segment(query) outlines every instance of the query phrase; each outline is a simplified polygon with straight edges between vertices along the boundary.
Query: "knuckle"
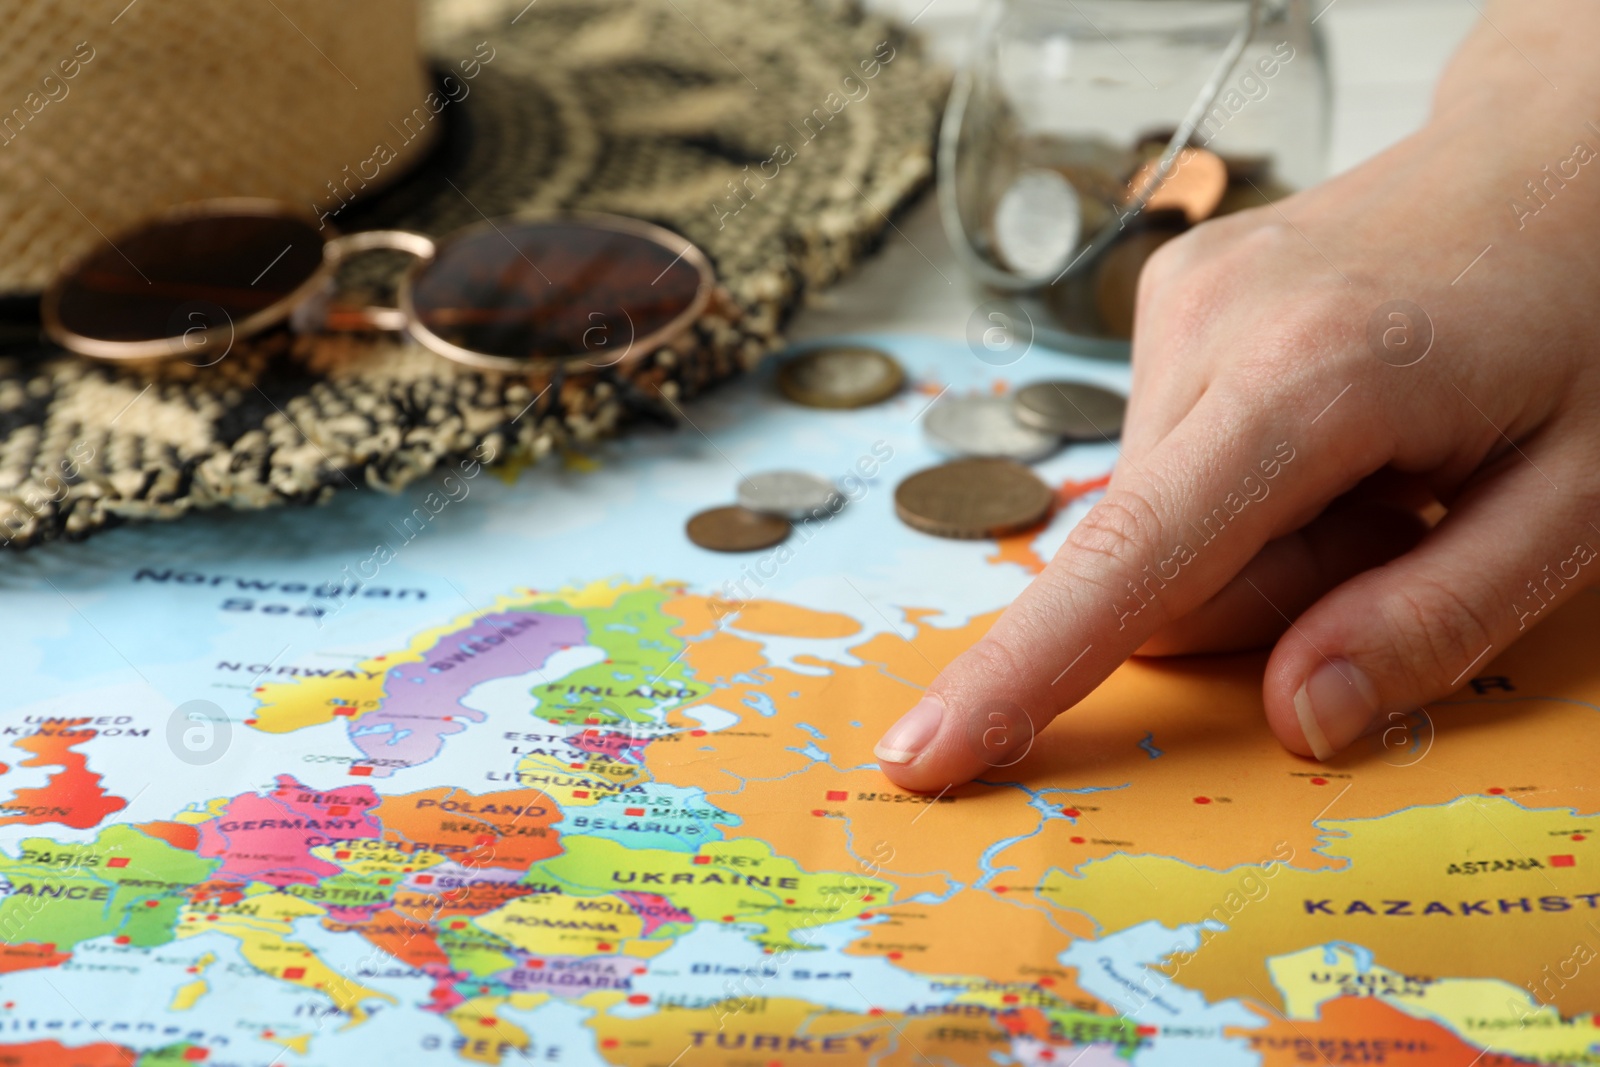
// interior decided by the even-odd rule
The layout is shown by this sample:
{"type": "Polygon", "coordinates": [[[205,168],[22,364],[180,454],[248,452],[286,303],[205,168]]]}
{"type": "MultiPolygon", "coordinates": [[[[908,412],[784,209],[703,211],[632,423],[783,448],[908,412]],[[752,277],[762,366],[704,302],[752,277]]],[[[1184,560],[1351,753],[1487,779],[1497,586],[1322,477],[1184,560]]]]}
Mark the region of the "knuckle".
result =
{"type": "Polygon", "coordinates": [[[1124,489],[1112,489],[1073,527],[1057,556],[1057,560],[1068,561],[1075,554],[1101,560],[1119,573],[1125,569],[1130,572],[1137,570],[1139,557],[1158,540],[1162,526],[1156,507],[1140,493],[1124,489]]]}

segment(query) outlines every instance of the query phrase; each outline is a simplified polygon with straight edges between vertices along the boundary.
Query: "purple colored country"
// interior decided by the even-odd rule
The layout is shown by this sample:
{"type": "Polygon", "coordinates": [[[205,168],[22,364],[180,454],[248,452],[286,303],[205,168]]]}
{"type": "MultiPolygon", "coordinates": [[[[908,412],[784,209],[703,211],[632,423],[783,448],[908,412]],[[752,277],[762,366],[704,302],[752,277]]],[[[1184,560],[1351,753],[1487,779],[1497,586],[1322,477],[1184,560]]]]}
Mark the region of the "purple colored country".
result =
{"type": "Polygon", "coordinates": [[[486,715],[459,703],[480,682],[542,668],[554,652],[582,643],[586,633],[581,619],[571,616],[517,611],[485,615],[466,628],[445,635],[417,661],[389,670],[381,707],[352,723],[350,734],[355,745],[373,762],[371,776],[387,776],[396,767],[415,766],[437,756],[445,737],[464,730],[466,722],[482,722],[486,715]]]}

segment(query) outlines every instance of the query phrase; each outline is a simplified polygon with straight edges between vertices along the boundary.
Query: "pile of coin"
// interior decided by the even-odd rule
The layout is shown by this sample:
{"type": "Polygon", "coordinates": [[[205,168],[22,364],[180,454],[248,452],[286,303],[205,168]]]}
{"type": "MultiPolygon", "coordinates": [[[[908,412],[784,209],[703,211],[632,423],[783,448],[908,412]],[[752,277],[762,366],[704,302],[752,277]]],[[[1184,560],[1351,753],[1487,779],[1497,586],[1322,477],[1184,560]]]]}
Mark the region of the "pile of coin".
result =
{"type": "Polygon", "coordinates": [[[1033,526],[1048,516],[1053,498],[1052,491],[1023,464],[1045,458],[1070,441],[1111,441],[1120,434],[1126,402],[1119,394],[1079,381],[1053,380],[1030,383],[1009,396],[980,394],[939,398],[923,417],[924,435],[935,450],[962,458],[908,477],[896,491],[896,513],[905,523],[923,532],[954,538],[998,537],[1033,526]]]}
{"type": "Polygon", "coordinates": [[[718,507],[702,511],[690,518],[686,526],[687,535],[694,544],[713,551],[730,552],[754,551],[774,546],[785,540],[791,531],[793,522],[836,514],[843,504],[843,498],[834,485],[826,479],[808,472],[777,470],[758,473],[740,479],[736,487],[736,505],[718,507]]]}
{"type": "Polygon", "coordinates": [[[1156,185],[1160,158],[1174,132],[1161,130],[1141,138],[1130,150],[1099,139],[1031,138],[1023,147],[1024,165],[996,201],[988,236],[994,258],[1019,277],[1037,280],[1051,313],[1072,333],[1090,337],[1131,338],[1138,277],[1146,261],[1167,241],[1200,222],[1278,200],[1293,191],[1275,178],[1270,157],[1224,157],[1200,147],[1183,147],[1175,157],[1165,178],[1156,185]],[[1086,246],[1109,225],[1118,226],[1116,240],[1092,258],[1076,262],[1086,246]],[[1124,219],[1140,191],[1155,185],[1143,210],[1124,219]],[[1070,264],[1074,269],[1057,279],[1070,264]]]}

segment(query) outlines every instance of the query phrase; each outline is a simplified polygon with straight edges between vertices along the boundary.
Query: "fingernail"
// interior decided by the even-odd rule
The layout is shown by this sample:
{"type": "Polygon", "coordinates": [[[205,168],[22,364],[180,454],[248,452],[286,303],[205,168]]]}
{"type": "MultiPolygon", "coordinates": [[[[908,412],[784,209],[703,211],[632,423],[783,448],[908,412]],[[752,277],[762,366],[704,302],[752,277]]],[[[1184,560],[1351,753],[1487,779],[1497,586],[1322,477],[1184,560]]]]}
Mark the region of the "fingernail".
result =
{"type": "Polygon", "coordinates": [[[943,703],[936,697],[930,695],[923,698],[887,731],[874,749],[874,753],[880,761],[898,764],[909,763],[917,757],[937,733],[944,711],[943,703]]]}
{"type": "Polygon", "coordinates": [[[1325,761],[1360,736],[1372,722],[1378,711],[1377,694],[1368,677],[1349,661],[1338,659],[1319,666],[1294,695],[1293,702],[1301,728],[1316,758],[1325,761]]]}

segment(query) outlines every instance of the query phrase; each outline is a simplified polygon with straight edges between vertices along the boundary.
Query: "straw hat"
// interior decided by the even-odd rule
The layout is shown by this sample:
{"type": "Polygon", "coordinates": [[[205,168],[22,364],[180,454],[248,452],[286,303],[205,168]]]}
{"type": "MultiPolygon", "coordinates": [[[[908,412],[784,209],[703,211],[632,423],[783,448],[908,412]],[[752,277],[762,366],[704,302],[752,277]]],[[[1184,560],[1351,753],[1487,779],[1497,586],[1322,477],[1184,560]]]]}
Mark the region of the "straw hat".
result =
{"type": "Polygon", "coordinates": [[[62,261],[95,241],[178,203],[217,196],[258,196],[311,205],[336,204],[396,180],[437,138],[440,95],[420,57],[416,6],[408,0],[272,0],[244,3],[197,0],[76,0],[68,5],[35,0],[0,0],[0,24],[8,27],[0,61],[0,294],[38,291],[62,261]],[[379,145],[389,146],[379,166],[373,156],[379,145]]]}

